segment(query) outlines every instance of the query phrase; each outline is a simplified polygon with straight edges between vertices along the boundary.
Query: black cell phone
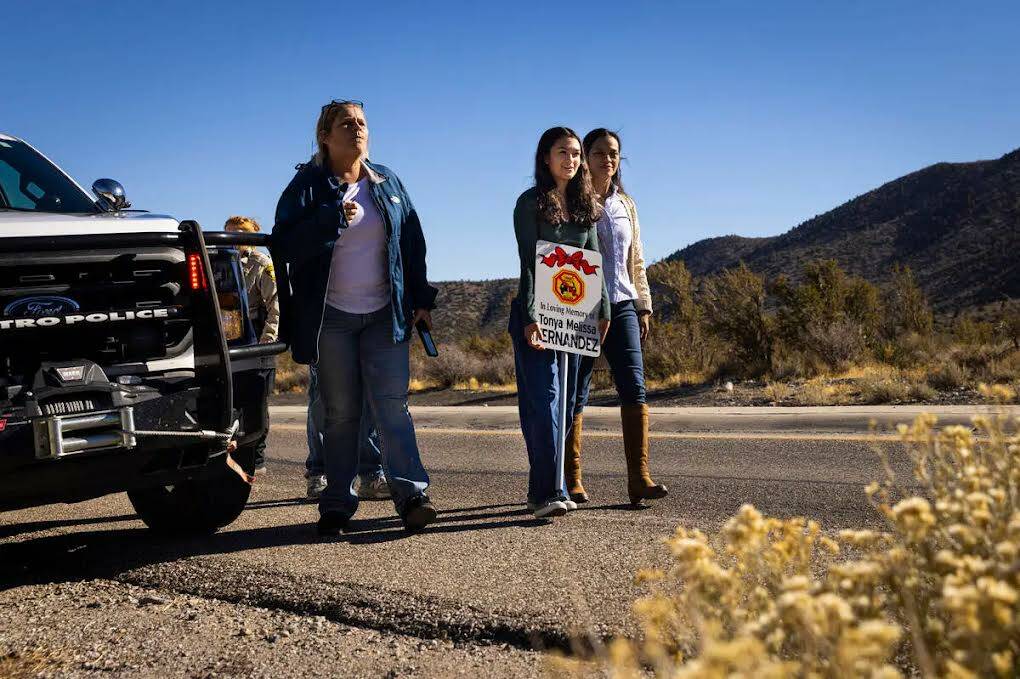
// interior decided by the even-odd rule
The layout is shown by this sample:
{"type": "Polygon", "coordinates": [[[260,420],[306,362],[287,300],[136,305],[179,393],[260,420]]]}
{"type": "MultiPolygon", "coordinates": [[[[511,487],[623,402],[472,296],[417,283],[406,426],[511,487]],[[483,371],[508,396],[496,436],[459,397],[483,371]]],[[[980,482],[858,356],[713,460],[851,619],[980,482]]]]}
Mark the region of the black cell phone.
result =
{"type": "Polygon", "coordinates": [[[425,351],[428,356],[433,357],[438,357],[438,351],[429,329],[424,320],[419,320],[415,326],[417,330],[425,351]]]}

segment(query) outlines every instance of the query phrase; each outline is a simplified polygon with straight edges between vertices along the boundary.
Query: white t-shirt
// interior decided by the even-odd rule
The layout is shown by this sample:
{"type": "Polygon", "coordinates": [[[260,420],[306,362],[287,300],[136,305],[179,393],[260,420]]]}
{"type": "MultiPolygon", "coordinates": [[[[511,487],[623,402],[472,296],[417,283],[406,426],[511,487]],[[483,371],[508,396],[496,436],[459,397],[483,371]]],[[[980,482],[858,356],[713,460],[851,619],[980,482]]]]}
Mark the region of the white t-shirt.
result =
{"type": "Polygon", "coordinates": [[[390,286],[387,251],[387,236],[384,220],[371,196],[369,179],[365,178],[349,185],[343,197],[343,202],[354,201],[357,205],[357,212],[349,222],[349,227],[341,232],[333,248],[330,279],[325,302],[335,308],[349,313],[366,314],[382,309],[390,300],[390,286]]]}

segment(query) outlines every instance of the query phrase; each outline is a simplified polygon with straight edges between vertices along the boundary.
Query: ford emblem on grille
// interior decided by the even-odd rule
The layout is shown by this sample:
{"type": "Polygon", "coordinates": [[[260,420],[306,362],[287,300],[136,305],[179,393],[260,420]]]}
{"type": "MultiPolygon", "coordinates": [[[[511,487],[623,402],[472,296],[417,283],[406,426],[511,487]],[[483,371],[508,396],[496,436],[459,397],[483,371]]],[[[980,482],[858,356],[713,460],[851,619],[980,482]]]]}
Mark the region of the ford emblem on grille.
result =
{"type": "Polygon", "coordinates": [[[36,317],[53,316],[80,311],[80,305],[72,299],[59,296],[35,296],[18,299],[8,304],[4,309],[4,315],[14,317],[36,317]]]}

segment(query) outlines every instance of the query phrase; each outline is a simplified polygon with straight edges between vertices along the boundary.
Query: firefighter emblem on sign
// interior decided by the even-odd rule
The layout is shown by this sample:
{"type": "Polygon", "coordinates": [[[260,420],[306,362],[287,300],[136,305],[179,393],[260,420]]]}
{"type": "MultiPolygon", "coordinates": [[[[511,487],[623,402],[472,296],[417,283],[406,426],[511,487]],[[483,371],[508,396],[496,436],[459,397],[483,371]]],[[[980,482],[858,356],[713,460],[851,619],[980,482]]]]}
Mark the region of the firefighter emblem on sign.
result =
{"type": "Polygon", "coordinates": [[[555,296],[561,303],[573,306],[582,300],[585,295],[585,284],[583,278],[575,272],[567,269],[562,269],[553,276],[552,281],[553,292],[555,296]]]}
{"type": "Polygon", "coordinates": [[[600,252],[548,241],[540,240],[536,243],[535,294],[535,320],[539,326],[541,343],[544,349],[594,357],[600,355],[599,318],[604,287],[602,276],[602,257],[600,252]]]}

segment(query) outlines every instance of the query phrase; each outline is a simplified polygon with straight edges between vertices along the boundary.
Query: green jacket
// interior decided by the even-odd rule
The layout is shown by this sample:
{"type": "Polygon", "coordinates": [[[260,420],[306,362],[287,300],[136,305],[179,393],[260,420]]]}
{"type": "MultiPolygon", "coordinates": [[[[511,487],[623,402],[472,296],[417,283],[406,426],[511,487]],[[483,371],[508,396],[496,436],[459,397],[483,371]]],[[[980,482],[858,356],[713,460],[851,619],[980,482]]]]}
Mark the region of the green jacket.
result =
{"type": "MultiPolygon", "coordinates": [[[[518,246],[521,268],[518,297],[520,301],[525,325],[537,322],[535,311],[535,273],[537,240],[543,240],[601,252],[595,224],[580,224],[573,222],[565,222],[553,225],[539,217],[537,201],[538,189],[533,187],[522,193],[518,199],[514,212],[514,226],[518,246]]],[[[609,319],[611,315],[609,298],[603,279],[602,290],[602,300],[599,319],[609,319]]]]}

